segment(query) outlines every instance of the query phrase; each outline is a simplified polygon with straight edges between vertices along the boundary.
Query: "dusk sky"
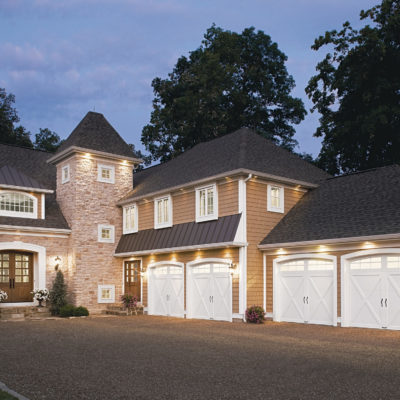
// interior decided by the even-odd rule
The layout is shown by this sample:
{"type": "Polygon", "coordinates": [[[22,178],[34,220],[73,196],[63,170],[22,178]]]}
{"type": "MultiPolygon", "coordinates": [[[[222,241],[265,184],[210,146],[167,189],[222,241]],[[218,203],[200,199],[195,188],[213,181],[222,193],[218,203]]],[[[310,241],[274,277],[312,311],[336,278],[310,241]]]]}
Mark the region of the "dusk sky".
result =
{"type": "MultiPolygon", "coordinates": [[[[16,96],[16,106],[23,125],[33,134],[46,127],[56,132],[64,139],[89,110],[102,112],[126,141],[143,150],[140,140],[142,127],[149,122],[153,96],[151,81],[158,76],[164,79],[172,69],[178,58],[199,47],[204,33],[213,23],[224,29],[240,32],[247,27],[253,26],[271,36],[288,58],[286,66],[296,83],[295,96],[302,98],[308,111],[312,105],[303,91],[324,53],[310,50],[314,39],[327,30],[338,29],[347,19],[356,27],[360,27],[359,12],[378,4],[378,0],[282,0],[278,1],[266,0],[200,0],[196,1],[154,0],[0,0],[0,86],[16,96]]],[[[318,123],[318,115],[308,113],[306,119],[295,128],[300,146],[297,150],[318,154],[321,142],[312,136],[318,123]]]]}

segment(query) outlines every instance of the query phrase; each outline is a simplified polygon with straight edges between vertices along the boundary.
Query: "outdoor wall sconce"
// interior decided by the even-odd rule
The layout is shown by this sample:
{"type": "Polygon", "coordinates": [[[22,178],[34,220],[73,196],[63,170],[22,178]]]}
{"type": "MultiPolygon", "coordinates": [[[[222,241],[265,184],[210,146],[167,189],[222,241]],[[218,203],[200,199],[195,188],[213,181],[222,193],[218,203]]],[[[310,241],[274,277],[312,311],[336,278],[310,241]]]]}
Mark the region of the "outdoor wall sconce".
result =
{"type": "Polygon", "coordinates": [[[232,274],[237,274],[238,272],[237,264],[235,264],[231,262],[229,265],[230,270],[232,274]]]}
{"type": "Polygon", "coordinates": [[[55,260],[55,271],[58,271],[60,262],[61,262],[61,258],[58,256],[56,256],[54,260],[55,260]]]}
{"type": "Polygon", "coordinates": [[[140,266],[140,276],[143,277],[144,276],[146,271],[144,267],[142,266],[140,266]]]}

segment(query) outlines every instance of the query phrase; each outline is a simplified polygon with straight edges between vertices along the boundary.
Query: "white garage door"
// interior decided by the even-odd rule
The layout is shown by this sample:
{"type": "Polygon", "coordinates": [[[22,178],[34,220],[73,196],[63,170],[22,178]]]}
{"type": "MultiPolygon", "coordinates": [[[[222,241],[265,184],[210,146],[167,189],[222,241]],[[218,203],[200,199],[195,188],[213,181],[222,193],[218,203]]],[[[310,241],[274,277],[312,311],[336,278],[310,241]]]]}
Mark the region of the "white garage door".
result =
{"type": "Polygon", "coordinates": [[[229,265],[221,263],[207,263],[188,267],[188,302],[187,306],[188,310],[188,318],[210,319],[217,320],[232,321],[232,280],[229,265]]]}
{"type": "Polygon", "coordinates": [[[274,281],[274,302],[275,306],[274,319],[280,321],[332,325],[336,325],[336,286],[335,282],[336,276],[333,260],[317,259],[296,259],[298,260],[277,262],[276,267],[276,273],[274,281]]]}
{"type": "Polygon", "coordinates": [[[377,255],[379,256],[365,257],[353,260],[349,263],[348,276],[347,294],[344,305],[348,314],[346,326],[378,328],[400,329],[400,257],[389,255],[377,255]]]}
{"type": "Polygon", "coordinates": [[[165,264],[151,267],[149,277],[149,314],[156,315],[160,315],[180,317],[184,317],[184,277],[183,266],[165,264]]]}

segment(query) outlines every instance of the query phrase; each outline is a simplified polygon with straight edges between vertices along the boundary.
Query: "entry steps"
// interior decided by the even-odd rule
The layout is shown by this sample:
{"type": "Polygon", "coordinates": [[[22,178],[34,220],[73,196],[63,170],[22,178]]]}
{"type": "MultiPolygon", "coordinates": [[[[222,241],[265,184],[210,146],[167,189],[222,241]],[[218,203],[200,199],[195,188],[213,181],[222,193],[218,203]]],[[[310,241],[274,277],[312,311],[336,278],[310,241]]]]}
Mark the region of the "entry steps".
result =
{"type": "Polygon", "coordinates": [[[31,320],[42,319],[51,317],[51,314],[48,308],[46,307],[24,306],[26,307],[0,307],[0,320],[4,321],[7,320],[15,321],[28,319],[31,320]]]}

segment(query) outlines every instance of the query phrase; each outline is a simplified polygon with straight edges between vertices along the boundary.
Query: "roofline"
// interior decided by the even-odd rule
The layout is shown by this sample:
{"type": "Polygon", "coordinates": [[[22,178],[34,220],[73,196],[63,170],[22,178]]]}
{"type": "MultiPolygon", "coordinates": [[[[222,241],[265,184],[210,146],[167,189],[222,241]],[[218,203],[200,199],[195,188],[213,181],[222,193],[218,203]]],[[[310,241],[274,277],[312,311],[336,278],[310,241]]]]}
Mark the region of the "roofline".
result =
{"type": "Polygon", "coordinates": [[[194,250],[207,249],[223,247],[244,247],[249,244],[246,242],[239,242],[231,241],[233,242],[209,243],[211,244],[194,245],[177,247],[157,249],[139,251],[119,253],[114,253],[114,256],[119,257],[124,257],[140,255],[161,254],[159,253],[177,252],[190,251],[194,250]]]}
{"type": "Polygon", "coordinates": [[[0,225],[0,229],[8,230],[21,231],[27,231],[32,232],[30,231],[41,232],[48,232],[57,233],[70,234],[72,229],[55,228],[35,227],[31,226],[27,226],[7,225],[0,225]]]}
{"type": "Polygon", "coordinates": [[[121,160],[126,160],[130,161],[135,164],[139,164],[143,162],[143,160],[138,158],[125,156],[91,149],[79,147],[80,146],[71,146],[61,152],[56,154],[45,161],[48,163],[54,164],[68,157],[70,154],[75,152],[80,153],[88,153],[104,157],[105,158],[121,160]]]}
{"type": "Polygon", "coordinates": [[[341,244],[350,242],[354,242],[375,240],[398,239],[400,238],[400,233],[393,233],[391,234],[372,235],[366,236],[361,236],[340,238],[324,239],[306,241],[290,242],[275,243],[263,244],[259,244],[258,247],[261,250],[266,250],[275,248],[294,247],[314,245],[335,244],[341,244]]]}
{"type": "Polygon", "coordinates": [[[149,197],[154,197],[161,194],[174,191],[179,189],[183,187],[190,186],[198,185],[208,181],[223,178],[227,176],[237,175],[242,174],[246,175],[251,174],[255,177],[260,177],[284,183],[288,183],[301,186],[310,189],[318,187],[319,185],[308,182],[292,179],[248,169],[241,168],[233,170],[227,171],[222,173],[210,176],[194,181],[190,181],[185,183],[149,193],[144,195],[136,196],[123,200],[121,200],[116,204],[121,206],[149,197]]]}
{"type": "Polygon", "coordinates": [[[12,189],[17,190],[21,190],[33,192],[42,193],[47,193],[51,194],[54,193],[54,190],[46,189],[42,189],[31,187],[16,186],[12,185],[0,184],[0,188],[12,189]]]}

